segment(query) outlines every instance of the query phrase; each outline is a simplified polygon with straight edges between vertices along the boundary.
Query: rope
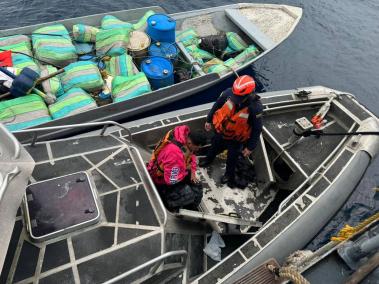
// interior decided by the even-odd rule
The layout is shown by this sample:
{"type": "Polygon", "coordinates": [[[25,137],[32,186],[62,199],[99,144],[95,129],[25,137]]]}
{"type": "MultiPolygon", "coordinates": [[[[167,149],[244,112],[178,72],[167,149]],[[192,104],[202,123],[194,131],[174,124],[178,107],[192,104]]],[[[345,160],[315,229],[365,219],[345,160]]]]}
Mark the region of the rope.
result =
{"type": "Polygon", "coordinates": [[[372,223],[379,220],[379,212],[378,212],[373,215],[360,223],[356,226],[354,227],[347,225],[346,225],[338,232],[337,236],[335,236],[331,237],[331,241],[337,242],[341,242],[346,240],[353,236],[355,234],[359,232],[367,226],[372,223]]]}
{"type": "Polygon", "coordinates": [[[291,281],[295,284],[310,284],[310,282],[305,279],[299,272],[288,267],[283,267],[279,269],[279,277],[287,279],[291,281]]]}
{"type": "Polygon", "coordinates": [[[266,266],[268,269],[279,277],[283,279],[289,280],[293,282],[295,284],[310,284],[310,282],[305,279],[299,272],[291,268],[287,267],[276,267],[273,265],[270,264],[266,266]]]}

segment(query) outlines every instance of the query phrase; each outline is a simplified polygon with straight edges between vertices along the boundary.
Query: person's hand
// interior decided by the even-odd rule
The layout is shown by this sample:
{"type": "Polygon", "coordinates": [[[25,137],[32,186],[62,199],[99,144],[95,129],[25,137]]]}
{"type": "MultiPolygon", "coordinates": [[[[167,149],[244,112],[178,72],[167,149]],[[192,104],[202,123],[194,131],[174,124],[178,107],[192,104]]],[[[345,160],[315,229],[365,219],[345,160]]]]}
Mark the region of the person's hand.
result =
{"type": "Polygon", "coordinates": [[[196,173],[192,173],[191,176],[191,182],[197,184],[195,183],[199,183],[199,181],[196,175],[196,173]]]}
{"type": "Polygon", "coordinates": [[[211,123],[206,122],[204,127],[207,132],[209,132],[211,129],[212,128],[211,123]]]}
{"type": "Polygon", "coordinates": [[[248,157],[249,157],[252,152],[252,151],[247,148],[244,148],[242,152],[242,153],[245,158],[248,157]]]}

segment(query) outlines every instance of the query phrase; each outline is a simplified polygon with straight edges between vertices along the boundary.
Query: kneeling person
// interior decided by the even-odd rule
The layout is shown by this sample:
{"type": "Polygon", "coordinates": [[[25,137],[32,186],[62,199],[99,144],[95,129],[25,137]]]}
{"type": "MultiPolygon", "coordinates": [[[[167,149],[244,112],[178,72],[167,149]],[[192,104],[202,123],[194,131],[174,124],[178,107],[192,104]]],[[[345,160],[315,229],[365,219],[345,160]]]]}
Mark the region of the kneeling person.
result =
{"type": "Polygon", "coordinates": [[[205,133],[201,132],[191,132],[189,126],[183,125],[176,127],[168,132],[155,148],[147,167],[150,174],[167,208],[171,210],[176,210],[183,207],[190,208],[195,208],[200,204],[203,193],[201,186],[198,181],[196,175],[197,160],[195,154],[201,146],[205,145],[206,141],[205,133]]]}

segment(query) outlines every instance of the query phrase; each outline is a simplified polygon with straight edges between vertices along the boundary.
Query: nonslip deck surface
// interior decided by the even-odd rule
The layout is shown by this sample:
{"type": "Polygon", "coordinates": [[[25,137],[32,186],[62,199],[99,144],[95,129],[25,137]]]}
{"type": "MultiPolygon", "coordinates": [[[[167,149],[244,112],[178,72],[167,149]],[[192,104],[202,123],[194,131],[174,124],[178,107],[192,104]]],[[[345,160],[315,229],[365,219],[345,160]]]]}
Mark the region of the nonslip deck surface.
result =
{"type": "Polygon", "coordinates": [[[215,161],[206,168],[200,168],[198,171],[203,187],[203,192],[202,207],[206,208],[210,213],[234,216],[236,215],[245,220],[252,221],[257,220],[274,198],[277,192],[274,190],[269,188],[262,190],[258,188],[255,182],[249,182],[247,187],[243,189],[237,188],[230,188],[226,185],[221,184],[220,180],[225,170],[225,159],[218,157],[216,157],[215,161]]]}
{"type": "MultiPolygon", "coordinates": [[[[99,223],[82,230],[40,243],[34,243],[29,239],[20,215],[17,219],[4,266],[1,274],[0,283],[30,283],[38,279],[40,283],[73,283],[78,280],[82,283],[101,283],[149,260],[161,255],[162,231],[139,176],[132,162],[127,147],[122,141],[110,136],[63,140],[37,144],[36,147],[26,147],[37,163],[32,178],[34,182],[83,171],[87,173],[94,184],[102,217],[99,223]]],[[[141,276],[136,273],[128,281],[141,276]]]]}

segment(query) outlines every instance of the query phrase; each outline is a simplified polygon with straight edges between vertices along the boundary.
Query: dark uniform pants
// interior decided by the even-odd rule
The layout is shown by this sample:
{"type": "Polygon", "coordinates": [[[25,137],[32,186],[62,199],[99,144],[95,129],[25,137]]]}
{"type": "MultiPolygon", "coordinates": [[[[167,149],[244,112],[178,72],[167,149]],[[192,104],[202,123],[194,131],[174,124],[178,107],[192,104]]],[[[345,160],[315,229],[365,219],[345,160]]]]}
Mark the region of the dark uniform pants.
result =
{"type": "Polygon", "coordinates": [[[235,171],[238,158],[242,150],[243,143],[233,140],[225,140],[221,134],[216,133],[212,139],[211,146],[207,154],[207,158],[209,161],[213,161],[217,155],[226,149],[228,150],[227,156],[226,167],[225,175],[226,175],[230,178],[234,179],[235,175],[235,171]]]}

